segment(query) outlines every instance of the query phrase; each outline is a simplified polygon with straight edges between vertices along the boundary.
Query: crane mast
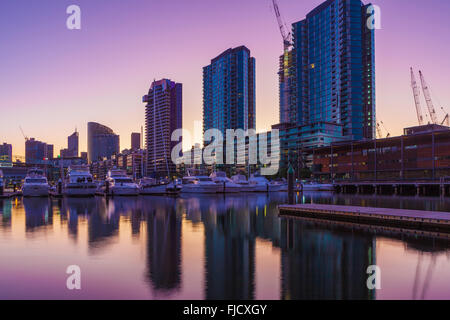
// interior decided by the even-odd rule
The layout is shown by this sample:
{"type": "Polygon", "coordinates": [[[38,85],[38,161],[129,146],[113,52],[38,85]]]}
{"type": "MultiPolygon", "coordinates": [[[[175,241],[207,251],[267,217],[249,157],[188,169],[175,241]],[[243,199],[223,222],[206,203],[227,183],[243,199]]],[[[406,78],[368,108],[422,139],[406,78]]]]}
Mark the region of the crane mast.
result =
{"type": "Polygon", "coordinates": [[[292,44],[292,37],[291,32],[286,31],[288,30],[288,29],[281,16],[281,14],[278,5],[277,0],[272,0],[273,5],[277,20],[281,35],[282,35],[283,41],[284,51],[288,51],[292,44]]]}
{"type": "Polygon", "coordinates": [[[424,124],[424,120],[420,103],[420,93],[414,74],[412,67],[410,68],[411,72],[411,85],[413,90],[414,98],[417,114],[419,125],[423,125],[424,124]]]}
{"type": "Polygon", "coordinates": [[[381,127],[380,123],[377,123],[376,127],[378,136],[380,139],[383,138],[383,133],[382,135],[381,127]]]}
{"type": "Polygon", "coordinates": [[[438,124],[438,122],[435,109],[432,101],[428,85],[427,84],[421,71],[419,71],[419,73],[421,81],[423,91],[427,105],[431,120],[433,124],[438,124]]]}

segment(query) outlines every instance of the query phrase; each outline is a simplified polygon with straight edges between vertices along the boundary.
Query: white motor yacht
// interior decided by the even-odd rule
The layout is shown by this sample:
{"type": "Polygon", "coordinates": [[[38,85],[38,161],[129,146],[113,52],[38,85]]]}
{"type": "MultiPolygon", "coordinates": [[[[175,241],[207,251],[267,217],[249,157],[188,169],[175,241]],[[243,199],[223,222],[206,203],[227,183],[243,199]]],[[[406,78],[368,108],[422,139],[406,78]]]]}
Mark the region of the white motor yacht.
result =
{"type": "Polygon", "coordinates": [[[334,190],[334,186],[331,184],[324,184],[312,181],[308,181],[310,182],[302,182],[301,185],[301,190],[304,191],[332,191],[334,190]]]}
{"type": "Polygon", "coordinates": [[[179,194],[181,190],[181,186],[172,182],[164,182],[158,181],[153,178],[142,178],[139,184],[140,190],[140,194],[145,195],[175,195],[179,194]]]}
{"type": "Polygon", "coordinates": [[[49,185],[46,177],[43,170],[38,168],[34,168],[29,170],[23,184],[22,188],[22,192],[24,197],[41,197],[49,195],[49,185]]]}
{"type": "Polygon", "coordinates": [[[249,182],[244,175],[240,174],[232,176],[231,180],[235,183],[239,185],[241,188],[241,192],[254,192],[256,189],[255,185],[249,183],[249,182]]]}
{"type": "Polygon", "coordinates": [[[206,176],[187,176],[182,178],[182,193],[208,193],[208,194],[221,192],[223,189],[223,187],[214,182],[210,177],[206,176]]]}
{"type": "Polygon", "coordinates": [[[139,188],[137,184],[128,176],[125,171],[117,169],[111,169],[108,173],[105,183],[108,184],[109,182],[109,193],[114,196],[114,195],[123,196],[135,196],[139,195],[139,188]]]}
{"type": "Polygon", "coordinates": [[[285,179],[281,179],[279,180],[275,180],[270,182],[270,186],[269,187],[271,191],[275,191],[286,192],[288,191],[288,184],[286,180],[285,179]]]}
{"type": "Polygon", "coordinates": [[[261,174],[254,173],[256,174],[252,174],[249,180],[250,185],[253,185],[255,189],[254,191],[257,192],[267,192],[274,191],[274,189],[275,189],[265,177],[260,175],[261,174]]]}
{"type": "Polygon", "coordinates": [[[216,171],[218,172],[213,172],[210,176],[211,179],[217,184],[221,187],[221,191],[218,192],[227,193],[237,193],[242,191],[242,189],[240,185],[234,182],[226,176],[226,173],[221,171],[216,171]]]}
{"type": "Polygon", "coordinates": [[[96,192],[97,186],[94,182],[88,166],[82,165],[73,165],[69,167],[67,176],[64,183],[64,194],[68,196],[94,196],[96,192]]]}

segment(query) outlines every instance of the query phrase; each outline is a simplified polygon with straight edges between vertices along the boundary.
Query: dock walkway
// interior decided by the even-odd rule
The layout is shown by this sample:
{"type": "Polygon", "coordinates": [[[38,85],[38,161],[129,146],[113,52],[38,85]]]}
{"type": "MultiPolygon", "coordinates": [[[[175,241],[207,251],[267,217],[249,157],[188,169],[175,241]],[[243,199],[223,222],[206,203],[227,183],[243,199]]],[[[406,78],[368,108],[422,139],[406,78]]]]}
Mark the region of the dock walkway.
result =
{"type": "Polygon", "coordinates": [[[280,215],[288,215],[330,220],[345,221],[386,226],[392,226],[411,229],[417,229],[421,230],[450,232],[450,212],[425,211],[383,208],[347,206],[312,204],[298,204],[296,205],[279,205],[280,215]]]}

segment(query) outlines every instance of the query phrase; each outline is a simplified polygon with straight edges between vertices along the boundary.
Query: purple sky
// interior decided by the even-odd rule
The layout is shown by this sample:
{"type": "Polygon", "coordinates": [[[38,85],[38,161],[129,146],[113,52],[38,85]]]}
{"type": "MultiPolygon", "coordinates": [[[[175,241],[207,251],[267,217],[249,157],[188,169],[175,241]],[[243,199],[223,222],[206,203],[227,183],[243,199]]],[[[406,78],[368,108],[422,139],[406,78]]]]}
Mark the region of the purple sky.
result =
{"type": "MultiPolygon", "coordinates": [[[[88,121],[96,121],[109,126],[121,136],[121,149],[130,147],[130,134],[144,124],[144,105],[140,99],[147,92],[152,80],[165,77],[184,84],[184,128],[192,129],[194,120],[202,121],[202,67],[225,49],[245,44],[256,58],[257,86],[257,129],[261,131],[278,122],[278,57],[282,51],[282,43],[270,0],[177,0],[167,1],[145,0],[1,0],[0,5],[0,142],[13,143],[13,154],[24,155],[24,140],[19,128],[20,124],[28,136],[54,144],[56,154],[67,144],[66,138],[77,127],[80,132],[80,149],[86,151],[86,129],[88,121]],[[80,5],[82,12],[82,31],[73,31],[66,29],[66,7],[72,4],[80,5]]],[[[382,120],[394,136],[400,134],[403,127],[415,125],[417,121],[410,84],[409,66],[422,69],[431,89],[439,118],[444,118],[439,108],[444,105],[450,112],[450,40],[450,23],[447,17],[450,11],[450,0],[374,0],[382,9],[382,29],[376,32],[376,86],[378,120],[382,120]]],[[[280,9],[287,24],[300,20],[323,0],[279,0],[280,9]]]]}

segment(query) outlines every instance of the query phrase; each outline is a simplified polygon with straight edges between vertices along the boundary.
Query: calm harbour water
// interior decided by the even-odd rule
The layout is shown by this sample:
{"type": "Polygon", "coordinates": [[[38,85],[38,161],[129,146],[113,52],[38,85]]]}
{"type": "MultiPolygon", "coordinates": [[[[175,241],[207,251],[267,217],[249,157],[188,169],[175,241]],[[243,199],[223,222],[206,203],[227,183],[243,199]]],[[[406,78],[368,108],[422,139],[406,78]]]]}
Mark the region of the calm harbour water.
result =
{"type": "MultiPolygon", "coordinates": [[[[161,197],[69,199],[0,199],[0,299],[450,299],[450,243],[428,235],[423,238],[402,233],[373,231],[353,225],[278,217],[277,205],[287,202],[287,194],[242,194],[244,195],[184,196],[176,199],[161,197]],[[82,289],[71,291],[66,288],[66,268],[70,265],[77,265],[81,267],[82,289]],[[374,264],[381,268],[381,290],[371,291],[367,289],[367,267],[374,264]]],[[[327,193],[312,193],[297,196],[297,202],[307,202],[450,211],[450,199],[402,197],[344,196],[327,193]]]]}

